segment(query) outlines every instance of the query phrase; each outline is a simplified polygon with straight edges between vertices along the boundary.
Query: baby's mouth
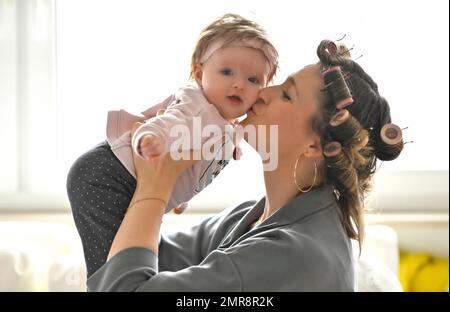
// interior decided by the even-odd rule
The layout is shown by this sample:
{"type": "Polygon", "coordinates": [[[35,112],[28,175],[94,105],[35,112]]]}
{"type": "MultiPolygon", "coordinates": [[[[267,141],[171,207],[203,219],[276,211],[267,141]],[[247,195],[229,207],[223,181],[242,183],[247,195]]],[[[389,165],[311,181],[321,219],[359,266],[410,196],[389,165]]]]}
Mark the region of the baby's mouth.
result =
{"type": "Polygon", "coordinates": [[[233,102],[238,103],[242,103],[242,99],[238,96],[234,95],[230,96],[227,97],[233,102]]]}

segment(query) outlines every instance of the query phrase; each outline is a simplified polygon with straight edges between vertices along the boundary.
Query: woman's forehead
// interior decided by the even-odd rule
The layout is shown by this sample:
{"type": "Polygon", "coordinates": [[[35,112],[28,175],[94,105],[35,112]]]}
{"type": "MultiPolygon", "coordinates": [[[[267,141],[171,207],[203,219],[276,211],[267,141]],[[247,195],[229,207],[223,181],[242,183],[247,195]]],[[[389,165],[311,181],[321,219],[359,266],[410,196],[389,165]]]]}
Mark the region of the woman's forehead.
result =
{"type": "Polygon", "coordinates": [[[312,64],[304,67],[290,76],[295,80],[295,82],[299,89],[304,89],[302,90],[313,88],[313,89],[322,88],[323,84],[323,80],[320,69],[321,69],[319,64],[312,64]]]}
{"type": "Polygon", "coordinates": [[[299,110],[301,110],[303,115],[307,110],[312,114],[321,104],[323,95],[322,91],[324,87],[324,80],[321,73],[321,68],[319,64],[311,64],[313,65],[308,65],[301,69],[297,72],[290,76],[295,81],[295,85],[298,93],[298,97],[297,101],[302,105],[298,105],[299,110]]]}
{"type": "Polygon", "coordinates": [[[296,81],[298,80],[302,80],[307,79],[313,77],[320,77],[320,66],[317,64],[311,64],[304,67],[291,75],[296,81]]]}

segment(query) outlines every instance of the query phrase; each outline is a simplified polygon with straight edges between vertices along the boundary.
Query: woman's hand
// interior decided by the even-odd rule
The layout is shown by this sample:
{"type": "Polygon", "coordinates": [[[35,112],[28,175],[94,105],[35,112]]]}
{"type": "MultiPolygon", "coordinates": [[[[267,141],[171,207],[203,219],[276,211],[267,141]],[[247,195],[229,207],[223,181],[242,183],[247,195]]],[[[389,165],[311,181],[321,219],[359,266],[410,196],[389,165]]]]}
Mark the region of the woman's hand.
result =
{"type": "MultiPolygon", "coordinates": [[[[137,191],[142,188],[143,188],[153,193],[145,195],[157,196],[159,192],[158,189],[161,189],[165,194],[168,190],[170,193],[177,178],[180,174],[196,162],[193,158],[193,152],[191,151],[185,159],[177,160],[173,160],[170,155],[170,153],[148,160],[147,160],[133,152],[133,159],[135,167],[138,187],[137,191]]],[[[137,122],[132,126],[131,136],[142,123],[137,122]]]]}

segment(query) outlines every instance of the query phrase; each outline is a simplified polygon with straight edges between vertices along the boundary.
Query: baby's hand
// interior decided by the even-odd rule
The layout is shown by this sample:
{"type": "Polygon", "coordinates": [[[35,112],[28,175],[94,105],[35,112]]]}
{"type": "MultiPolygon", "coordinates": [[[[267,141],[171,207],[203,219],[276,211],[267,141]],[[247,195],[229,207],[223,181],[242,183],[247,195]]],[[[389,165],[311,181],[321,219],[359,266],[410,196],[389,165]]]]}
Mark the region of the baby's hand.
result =
{"type": "Polygon", "coordinates": [[[162,140],[158,137],[153,135],[144,135],[141,139],[139,145],[140,154],[141,154],[144,159],[150,160],[161,157],[164,151],[164,144],[162,140]]]}

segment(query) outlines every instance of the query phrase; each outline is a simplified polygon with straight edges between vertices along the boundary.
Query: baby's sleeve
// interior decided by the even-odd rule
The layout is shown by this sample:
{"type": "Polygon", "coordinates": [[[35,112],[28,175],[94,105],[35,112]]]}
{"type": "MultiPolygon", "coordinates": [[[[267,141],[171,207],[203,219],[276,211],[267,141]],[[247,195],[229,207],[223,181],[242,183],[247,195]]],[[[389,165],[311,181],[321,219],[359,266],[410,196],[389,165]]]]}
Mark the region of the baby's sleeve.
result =
{"type": "Polygon", "coordinates": [[[174,101],[168,105],[164,114],[153,117],[145,121],[135,132],[132,139],[132,146],[135,152],[138,152],[139,143],[143,136],[148,135],[155,135],[163,144],[165,153],[169,152],[173,143],[178,140],[192,142],[193,126],[193,118],[202,114],[205,110],[207,111],[211,105],[204,96],[201,90],[193,86],[188,86],[179,89],[175,95],[174,101]],[[178,137],[176,134],[180,134],[178,137]]]}

